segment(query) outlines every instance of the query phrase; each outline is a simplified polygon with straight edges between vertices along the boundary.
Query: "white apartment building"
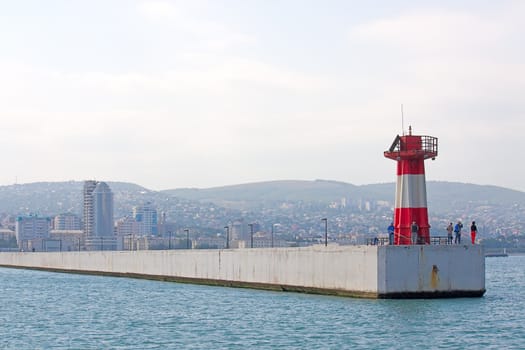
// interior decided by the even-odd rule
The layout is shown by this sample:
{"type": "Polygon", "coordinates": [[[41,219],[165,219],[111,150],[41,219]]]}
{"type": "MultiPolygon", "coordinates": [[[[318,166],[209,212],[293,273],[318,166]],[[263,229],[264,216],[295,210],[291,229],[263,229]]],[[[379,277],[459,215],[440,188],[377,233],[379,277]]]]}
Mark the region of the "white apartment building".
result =
{"type": "Polygon", "coordinates": [[[64,213],[55,216],[53,221],[54,225],[53,225],[55,230],[81,230],[81,222],[80,218],[76,215],[72,213],[64,213]]]}
{"type": "Polygon", "coordinates": [[[38,251],[43,250],[44,240],[49,239],[50,235],[51,218],[47,217],[40,217],[36,215],[31,215],[27,216],[17,216],[15,227],[15,232],[18,246],[22,250],[33,250],[38,251]]]}

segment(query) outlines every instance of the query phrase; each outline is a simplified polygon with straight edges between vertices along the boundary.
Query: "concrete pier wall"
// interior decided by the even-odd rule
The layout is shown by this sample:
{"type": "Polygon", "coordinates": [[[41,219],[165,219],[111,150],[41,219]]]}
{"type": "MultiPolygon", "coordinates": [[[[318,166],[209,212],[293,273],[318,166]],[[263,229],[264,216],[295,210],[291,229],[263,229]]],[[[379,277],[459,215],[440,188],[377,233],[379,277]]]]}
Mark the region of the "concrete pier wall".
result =
{"type": "Polygon", "coordinates": [[[482,246],[478,245],[416,245],[412,246],[386,246],[378,251],[379,258],[378,277],[378,293],[387,297],[397,298],[414,297],[443,297],[466,296],[482,296],[485,291],[485,259],[482,246]]]}
{"type": "Polygon", "coordinates": [[[202,250],[122,251],[72,252],[36,252],[0,253],[0,266],[39,269],[66,272],[123,276],[183,282],[306,292],[314,293],[378,298],[442,297],[463,296],[482,296],[485,290],[485,268],[483,251],[480,246],[335,246],[297,248],[202,250]]]}

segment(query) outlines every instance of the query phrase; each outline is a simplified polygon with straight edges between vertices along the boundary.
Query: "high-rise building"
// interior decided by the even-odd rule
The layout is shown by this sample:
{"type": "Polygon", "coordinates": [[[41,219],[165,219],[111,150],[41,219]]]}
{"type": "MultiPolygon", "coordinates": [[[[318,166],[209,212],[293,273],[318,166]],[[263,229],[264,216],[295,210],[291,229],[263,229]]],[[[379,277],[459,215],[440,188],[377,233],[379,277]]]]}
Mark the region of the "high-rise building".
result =
{"type": "Polygon", "coordinates": [[[138,228],[139,232],[136,232],[140,235],[158,235],[158,220],[157,209],[152,203],[148,202],[141,206],[137,206],[133,208],[133,217],[138,224],[138,228]]]}
{"type": "Polygon", "coordinates": [[[88,180],[84,182],[83,193],[83,220],[84,242],[88,236],[93,236],[93,198],[92,193],[95,188],[97,184],[97,181],[92,180],[88,180]]]}
{"type": "Polygon", "coordinates": [[[108,185],[104,182],[90,181],[85,181],[84,188],[84,225],[85,245],[87,250],[114,250],[116,247],[116,238],[114,232],[113,209],[113,194],[108,185]]]}
{"type": "Polygon", "coordinates": [[[99,237],[107,237],[114,236],[113,201],[113,194],[108,185],[104,182],[99,182],[92,193],[93,199],[93,235],[99,237]]]}

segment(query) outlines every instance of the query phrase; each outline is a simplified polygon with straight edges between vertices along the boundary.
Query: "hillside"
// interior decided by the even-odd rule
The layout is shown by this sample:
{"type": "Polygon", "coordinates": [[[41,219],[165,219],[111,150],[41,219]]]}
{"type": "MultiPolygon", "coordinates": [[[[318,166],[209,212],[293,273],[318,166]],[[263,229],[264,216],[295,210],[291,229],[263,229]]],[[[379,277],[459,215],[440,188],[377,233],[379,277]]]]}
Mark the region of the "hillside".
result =
{"type": "MultiPolygon", "coordinates": [[[[83,181],[69,181],[67,182],[43,182],[11,185],[7,186],[0,186],[0,213],[7,213],[15,215],[22,214],[34,213],[42,215],[54,215],[59,213],[70,212],[78,214],[82,213],[82,197],[83,181]]],[[[119,182],[107,182],[115,195],[115,214],[119,216],[129,212],[132,206],[140,204],[146,201],[153,201],[164,200],[167,196],[160,193],[148,190],[135,184],[119,182]]]]}
{"type": "MultiPolygon", "coordinates": [[[[374,184],[359,186],[341,182],[321,180],[309,181],[289,181],[272,181],[203,189],[181,189],[167,190],[162,192],[176,197],[203,202],[208,202],[223,206],[244,210],[290,201],[314,202],[327,203],[339,201],[343,198],[350,200],[383,201],[393,203],[395,196],[395,183],[374,184]]],[[[517,204],[525,206],[525,193],[495,186],[487,186],[450,182],[439,182],[429,181],[427,185],[428,206],[437,212],[447,212],[453,209],[465,208],[473,203],[480,205],[511,206],[517,204]]]]}
{"type": "MultiPolygon", "coordinates": [[[[238,220],[257,222],[267,230],[275,223],[279,223],[281,232],[305,235],[318,231],[320,218],[328,217],[333,224],[331,230],[338,233],[357,232],[381,232],[391,220],[396,186],[392,183],[357,186],[346,183],[322,180],[310,181],[288,181],[264,182],[204,189],[178,189],[163,191],[152,191],[135,184],[116,182],[107,182],[115,195],[115,219],[129,215],[133,207],[148,202],[153,202],[175,231],[187,228],[213,235],[224,230],[224,226],[238,220]]],[[[450,220],[479,220],[480,231],[495,234],[503,233],[511,235],[525,231],[525,193],[498,187],[446,182],[429,182],[427,186],[430,223],[439,233],[450,220]]],[[[0,213],[6,218],[22,214],[34,213],[45,216],[52,216],[63,212],[82,213],[82,194],[83,182],[51,182],[0,186],[0,213]]]]}
{"type": "Polygon", "coordinates": [[[327,203],[346,196],[355,196],[359,191],[357,186],[351,184],[339,182],[322,180],[308,181],[286,180],[284,181],[274,181],[244,184],[204,189],[178,189],[161,191],[167,194],[177,197],[204,202],[210,202],[221,206],[234,207],[240,209],[246,209],[258,207],[276,202],[296,201],[311,202],[320,202],[327,203]]]}
{"type": "MultiPolygon", "coordinates": [[[[395,183],[389,183],[358,186],[347,183],[326,180],[304,181],[285,180],[253,183],[202,189],[188,188],[159,191],[152,191],[135,184],[119,182],[107,182],[115,195],[115,214],[119,216],[128,214],[132,207],[149,201],[157,204],[160,209],[167,210],[167,206],[175,205],[181,201],[212,203],[217,206],[240,210],[254,210],[277,206],[285,202],[317,203],[321,205],[340,201],[343,197],[347,202],[364,201],[381,201],[393,203],[395,195],[395,183]]],[[[31,212],[46,215],[52,215],[65,212],[81,213],[83,181],[70,181],[68,182],[46,182],[0,186],[0,212],[5,213],[18,214],[31,212]]],[[[474,205],[479,206],[486,205],[500,207],[525,206],[525,193],[495,186],[487,186],[450,182],[437,182],[431,181],[427,183],[429,209],[433,212],[442,213],[467,208],[474,205]]]]}
{"type": "MultiPolygon", "coordinates": [[[[164,192],[177,197],[199,202],[203,205],[209,203],[239,211],[245,216],[261,221],[268,227],[273,222],[278,222],[292,228],[299,223],[303,230],[310,230],[318,226],[319,217],[329,217],[337,223],[338,232],[380,232],[392,218],[395,195],[395,183],[372,184],[360,186],[332,181],[317,180],[315,181],[276,181],[203,189],[177,189],[164,192]]],[[[445,234],[444,230],[448,222],[460,219],[467,223],[471,220],[477,220],[481,234],[499,235],[497,234],[513,235],[525,231],[524,219],[525,215],[525,193],[500,187],[448,182],[439,182],[429,181],[427,185],[427,197],[430,223],[435,234],[445,234]]]]}

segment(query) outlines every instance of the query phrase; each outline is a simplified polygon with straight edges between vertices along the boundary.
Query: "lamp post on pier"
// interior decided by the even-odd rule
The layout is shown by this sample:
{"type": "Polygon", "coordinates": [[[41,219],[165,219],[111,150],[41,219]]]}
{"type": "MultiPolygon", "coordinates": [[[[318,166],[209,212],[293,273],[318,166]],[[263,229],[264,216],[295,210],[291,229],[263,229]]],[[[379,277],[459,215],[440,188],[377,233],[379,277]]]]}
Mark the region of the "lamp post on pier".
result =
{"type": "Polygon", "coordinates": [[[189,229],[185,229],[184,232],[186,232],[187,236],[187,249],[190,249],[190,245],[189,234],[189,229]]]}
{"type": "Polygon", "coordinates": [[[273,249],[274,245],[274,230],[275,224],[272,224],[271,231],[271,246],[273,249]]]}
{"type": "Polygon", "coordinates": [[[322,218],[321,221],[324,221],[325,225],[325,246],[327,246],[327,218],[322,218]]]}
{"type": "Polygon", "coordinates": [[[247,225],[250,227],[251,240],[250,243],[251,241],[250,247],[253,248],[253,223],[247,225]]]}

